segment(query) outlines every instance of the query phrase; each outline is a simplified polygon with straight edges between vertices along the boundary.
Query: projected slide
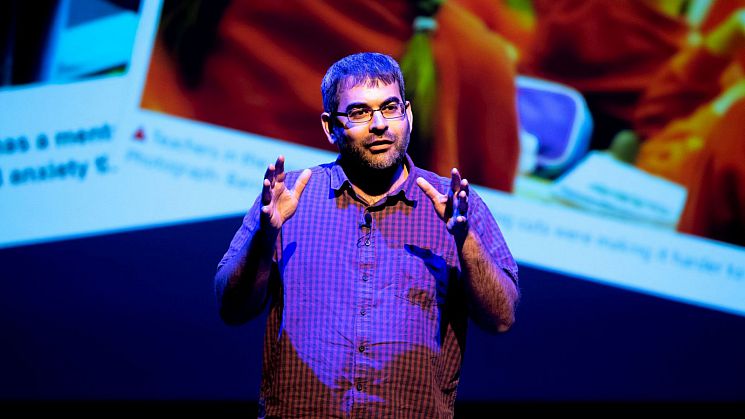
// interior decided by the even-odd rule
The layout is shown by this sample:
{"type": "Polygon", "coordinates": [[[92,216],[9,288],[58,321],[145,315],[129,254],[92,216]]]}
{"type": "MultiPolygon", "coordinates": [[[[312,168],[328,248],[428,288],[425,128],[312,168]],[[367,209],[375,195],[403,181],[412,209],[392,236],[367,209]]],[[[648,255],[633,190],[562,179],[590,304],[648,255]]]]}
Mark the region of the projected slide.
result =
{"type": "MultiPolygon", "coordinates": [[[[67,117],[51,122],[25,104],[2,122],[13,142],[3,144],[0,212],[14,234],[2,233],[0,246],[243,214],[258,193],[266,165],[284,153],[290,170],[331,161],[337,155],[322,133],[320,80],[329,64],[349,53],[374,50],[392,55],[402,63],[415,115],[410,153],[416,164],[444,175],[455,166],[472,182],[493,211],[519,263],[745,316],[745,163],[743,135],[736,122],[745,111],[744,52],[737,43],[721,42],[741,3],[715,2],[681,11],[639,2],[590,2],[568,14],[563,1],[445,1],[432,17],[436,25],[414,34],[413,18],[425,12],[412,9],[412,2],[392,2],[382,9],[377,2],[262,2],[234,1],[144,1],[141,7],[127,75],[93,80],[97,83],[116,82],[117,100],[101,100],[99,85],[74,101],[55,99],[43,87],[9,87],[3,93],[19,103],[33,99],[67,117]],[[74,144],[76,155],[54,142],[54,156],[32,144],[41,132],[52,140],[61,127],[82,127],[95,138],[108,127],[112,140],[85,140],[74,144]],[[46,166],[64,165],[64,180],[36,182],[22,189],[17,170],[29,167],[38,174],[46,166]],[[24,135],[28,151],[7,152],[7,146],[24,135]],[[104,155],[106,170],[97,169],[96,160],[104,155]],[[45,219],[33,227],[23,220],[45,219]]],[[[69,87],[84,89],[93,81],[74,81],[69,87]]]]}
{"type": "Polygon", "coordinates": [[[127,91],[127,76],[139,19],[137,2],[91,1],[28,2],[5,2],[0,6],[3,18],[0,81],[0,247],[117,229],[121,223],[120,213],[109,196],[118,192],[113,183],[121,171],[116,150],[116,137],[127,91]]]}

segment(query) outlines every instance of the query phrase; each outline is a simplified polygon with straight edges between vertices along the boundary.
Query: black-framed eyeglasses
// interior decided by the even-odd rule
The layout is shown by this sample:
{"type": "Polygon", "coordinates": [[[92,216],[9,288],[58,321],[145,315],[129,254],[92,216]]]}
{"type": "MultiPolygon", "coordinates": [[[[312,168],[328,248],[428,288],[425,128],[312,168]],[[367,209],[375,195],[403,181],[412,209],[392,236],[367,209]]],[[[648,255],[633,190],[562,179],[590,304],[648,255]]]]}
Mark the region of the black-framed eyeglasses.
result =
{"type": "Polygon", "coordinates": [[[399,119],[405,116],[406,104],[396,102],[392,102],[384,105],[379,108],[375,109],[368,107],[363,107],[353,108],[345,112],[333,112],[332,116],[342,116],[348,118],[349,122],[354,124],[370,122],[375,111],[380,111],[383,117],[387,119],[399,119]]]}

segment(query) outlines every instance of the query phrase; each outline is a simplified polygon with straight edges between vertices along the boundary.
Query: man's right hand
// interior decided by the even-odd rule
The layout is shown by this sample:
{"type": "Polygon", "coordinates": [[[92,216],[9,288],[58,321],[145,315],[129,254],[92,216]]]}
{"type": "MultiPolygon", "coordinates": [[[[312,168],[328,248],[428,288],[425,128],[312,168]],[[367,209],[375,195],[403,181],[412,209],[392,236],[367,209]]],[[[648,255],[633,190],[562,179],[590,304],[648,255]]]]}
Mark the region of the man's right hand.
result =
{"type": "Polygon", "coordinates": [[[293,216],[296,210],[301,195],[306,186],[311,174],[311,169],[306,169],[301,173],[296,182],[293,189],[288,189],[285,184],[286,173],[284,171],[284,156],[280,155],[277,159],[275,164],[270,164],[267,169],[264,178],[261,198],[262,202],[261,213],[261,228],[268,232],[275,232],[279,230],[285,222],[293,216]]]}

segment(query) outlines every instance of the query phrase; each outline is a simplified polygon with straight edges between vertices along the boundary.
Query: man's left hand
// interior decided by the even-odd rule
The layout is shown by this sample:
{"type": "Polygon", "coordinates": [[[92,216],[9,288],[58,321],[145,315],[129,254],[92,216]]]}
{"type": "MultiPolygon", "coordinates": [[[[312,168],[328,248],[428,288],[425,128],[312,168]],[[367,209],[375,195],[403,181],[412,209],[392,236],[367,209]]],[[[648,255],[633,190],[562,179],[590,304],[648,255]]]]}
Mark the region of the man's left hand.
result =
{"type": "Polygon", "coordinates": [[[422,177],[416,179],[417,184],[422,190],[431,200],[438,215],[446,224],[447,230],[458,239],[465,239],[468,232],[468,207],[469,185],[467,179],[462,179],[457,169],[453,168],[451,172],[451,179],[450,188],[447,194],[440,194],[437,189],[422,177]]]}

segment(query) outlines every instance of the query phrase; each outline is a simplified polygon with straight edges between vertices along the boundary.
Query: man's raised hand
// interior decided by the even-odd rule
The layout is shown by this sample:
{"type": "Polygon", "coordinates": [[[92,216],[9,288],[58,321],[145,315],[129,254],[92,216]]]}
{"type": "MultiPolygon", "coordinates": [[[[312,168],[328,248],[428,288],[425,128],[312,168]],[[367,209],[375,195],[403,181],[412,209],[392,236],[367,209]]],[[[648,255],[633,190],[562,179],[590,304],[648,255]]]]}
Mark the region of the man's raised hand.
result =
{"type": "Polygon", "coordinates": [[[269,164],[264,177],[261,198],[261,227],[275,230],[279,230],[285,222],[293,216],[296,210],[300,198],[311,175],[311,169],[305,169],[297,179],[293,189],[288,189],[285,184],[286,174],[284,170],[284,156],[280,155],[274,164],[269,164]]]}
{"type": "Polygon", "coordinates": [[[446,224],[447,229],[450,233],[458,238],[465,238],[468,231],[468,208],[469,186],[467,179],[462,179],[457,169],[453,168],[451,172],[451,181],[450,188],[447,194],[440,194],[435,187],[422,177],[417,178],[417,184],[422,190],[431,200],[438,215],[446,224]]]}

